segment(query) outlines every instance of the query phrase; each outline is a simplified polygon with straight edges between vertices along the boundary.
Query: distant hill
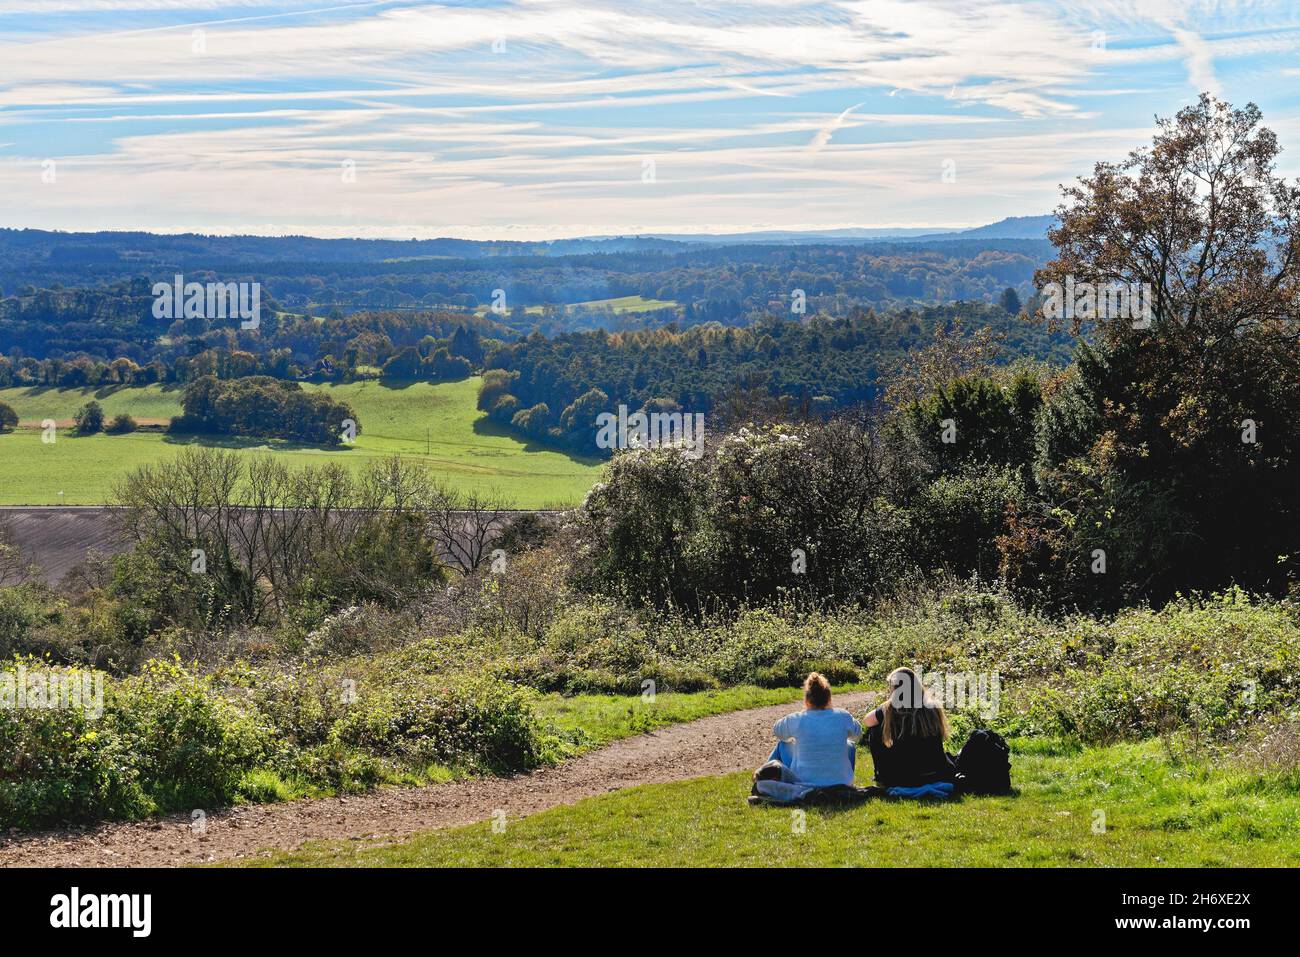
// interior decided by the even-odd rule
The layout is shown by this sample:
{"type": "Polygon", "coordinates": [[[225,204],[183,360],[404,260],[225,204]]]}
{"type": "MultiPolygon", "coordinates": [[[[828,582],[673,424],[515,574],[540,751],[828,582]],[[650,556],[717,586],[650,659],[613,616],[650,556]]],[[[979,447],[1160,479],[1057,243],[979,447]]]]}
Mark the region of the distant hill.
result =
{"type": "Polygon", "coordinates": [[[627,253],[673,254],[705,246],[767,245],[834,245],[1012,239],[1043,240],[1054,216],[1010,217],[995,223],[971,229],[864,227],[823,230],[779,230],[708,234],[648,234],[624,236],[597,236],[534,242],[465,240],[449,238],[419,240],[325,239],[303,236],[220,236],[119,231],[77,232],[0,228],[0,258],[14,265],[48,265],[56,267],[103,266],[116,264],[163,265],[170,267],[205,266],[215,263],[259,263],[278,262],[370,264],[419,260],[578,256],[627,253]]]}
{"type": "Polygon", "coordinates": [[[311,262],[366,263],[426,259],[472,259],[519,256],[570,255],[635,251],[680,251],[684,245],[650,237],[622,238],[585,238],[535,242],[462,240],[451,238],[395,240],[379,239],[325,239],[298,235],[274,237],[241,235],[165,234],[125,231],[71,232],[30,229],[0,229],[0,257],[11,262],[48,262],[56,265],[125,262],[185,264],[219,262],[311,262]]]}
{"type": "Polygon", "coordinates": [[[597,237],[535,242],[479,242],[459,239],[379,240],[103,232],[89,233],[0,229],[0,353],[45,359],[82,352],[106,360],[127,356],[141,365],[166,355],[168,362],[216,343],[226,334],[209,321],[172,328],[173,320],[153,317],[153,284],[183,275],[189,281],[255,282],[276,323],[261,334],[258,346],[289,349],[299,363],[339,357],[362,327],[346,326],[346,335],[308,325],[292,335],[277,321],[279,316],[320,318],[375,313],[368,329],[399,347],[415,346],[431,324],[446,324],[433,337],[448,336],[461,324],[474,324],[479,336],[558,335],[581,329],[631,330],[671,322],[746,325],[789,300],[792,275],[809,296],[808,307],[842,315],[857,307],[881,310],[966,301],[993,303],[1011,286],[1023,297],[1031,295],[1034,271],[1050,260],[1053,250],[1044,233],[1052,217],[1016,217],[975,229],[938,232],[869,227],[805,232],[775,231],[693,238],[689,242],[656,236],[597,237]]]}
{"type": "Polygon", "coordinates": [[[1009,217],[992,224],[956,232],[934,232],[917,238],[921,240],[974,239],[1030,239],[1041,240],[1046,239],[1047,232],[1056,222],[1056,216],[1050,215],[1009,217]]]}
{"type": "MultiPolygon", "coordinates": [[[[756,231],[733,233],[665,234],[656,233],[634,238],[638,240],[656,240],[677,243],[726,245],[755,243],[784,245],[829,244],[844,242],[872,242],[882,240],[901,240],[961,233],[959,229],[936,229],[924,227],[896,228],[857,227],[838,229],[797,231],[785,230],[756,231]]],[[[610,241],[616,237],[593,237],[601,241],[610,241]]],[[[627,242],[635,237],[617,237],[627,242]]]]}
{"type": "Polygon", "coordinates": [[[698,234],[650,234],[634,237],[591,237],[592,242],[622,241],[626,242],[657,241],[681,244],[735,245],[752,244],[796,245],[824,245],[890,242],[938,242],[955,240],[1014,239],[1046,240],[1047,229],[1056,221],[1053,215],[1009,217],[994,223],[970,229],[913,227],[909,228],[869,227],[798,231],[784,230],[698,234]]]}

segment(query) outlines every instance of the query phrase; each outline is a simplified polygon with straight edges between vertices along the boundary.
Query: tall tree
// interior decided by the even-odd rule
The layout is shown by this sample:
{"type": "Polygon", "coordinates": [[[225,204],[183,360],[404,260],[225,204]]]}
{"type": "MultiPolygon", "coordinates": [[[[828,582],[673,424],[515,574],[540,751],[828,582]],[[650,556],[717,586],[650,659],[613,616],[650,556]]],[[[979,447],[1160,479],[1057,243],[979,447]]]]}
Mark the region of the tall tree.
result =
{"type": "Polygon", "coordinates": [[[1227,580],[1280,590],[1299,566],[1286,558],[1300,529],[1300,351],[1296,347],[1300,276],[1300,185],[1286,182],[1274,169],[1280,146],[1253,103],[1239,110],[1207,94],[1172,118],[1159,120],[1153,142],[1119,163],[1097,163],[1092,173],[1066,189],[1052,238],[1058,256],[1035,275],[1047,303],[1051,285],[1075,290],[1073,328],[1096,330],[1092,345],[1083,345],[1072,375],[1045,409],[1040,429],[1039,478],[1055,511],[1074,515],[1068,526],[1079,551],[1067,560],[1081,568],[1095,549],[1134,557],[1089,580],[1139,582],[1148,594],[1173,588],[1222,585],[1227,580]],[[1104,294],[1117,283],[1138,290],[1142,307],[1118,316],[1100,307],[1124,302],[1104,294]],[[1123,519],[1146,515],[1147,521],[1119,531],[1123,519]],[[1091,315],[1085,296],[1093,293],[1100,315],[1091,315]]]}

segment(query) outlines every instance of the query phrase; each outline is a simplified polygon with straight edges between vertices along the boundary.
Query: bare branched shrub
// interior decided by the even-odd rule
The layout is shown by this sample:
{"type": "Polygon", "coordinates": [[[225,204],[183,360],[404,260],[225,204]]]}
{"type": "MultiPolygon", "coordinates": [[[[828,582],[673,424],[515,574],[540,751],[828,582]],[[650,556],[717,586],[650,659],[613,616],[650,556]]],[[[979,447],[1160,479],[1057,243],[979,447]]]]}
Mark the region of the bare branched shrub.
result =
{"type": "Polygon", "coordinates": [[[551,547],[542,547],[507,559],[502,570],[477,576],[475,580],[479,586],[470,617],[473,623],[493,633],[517,633],[533,638],[540,638],[550,623],[571,598],[566,586],[567,564],[564,556],[551,547]]]}
{"type": "Polygon", "coordinates": [[[117,486],[121,528],[135,546],[132,558],[142,566],[135,578],[163,578],[172,586],[160,599],[167,619],[210,628],[218,614],[229,623],[263,624],[281,618],[296,604],[316,601],[332,608],[349,601],[401,602],[411,600],[444,577],[438,555],[439,542],[427,508],[438,499],[423,470],[396,459],[382,461],[356,478],[339,464],[293,469],[273,457],[241,457],[232,452],[195,447],[168,462],[142,466],[117,486]]]}
{"type": "Polygon", "coordinates": [[[443,559],[467,576],[476,572],[488,562],[507,518],[512,514],[499,495],[475,491],[463,492],[445,483],[435,482],[430,484],[426,497],[420,504],[443,559]]]}
{"type": "Polygon", "coordinates": [[[1239,758],[1244,765],[1255,770],[1293,772],[1300,770],[1300,722],[1293,719],[1284,719],[1268,725],[1248,742],[1239,753],[1239,758]]]}

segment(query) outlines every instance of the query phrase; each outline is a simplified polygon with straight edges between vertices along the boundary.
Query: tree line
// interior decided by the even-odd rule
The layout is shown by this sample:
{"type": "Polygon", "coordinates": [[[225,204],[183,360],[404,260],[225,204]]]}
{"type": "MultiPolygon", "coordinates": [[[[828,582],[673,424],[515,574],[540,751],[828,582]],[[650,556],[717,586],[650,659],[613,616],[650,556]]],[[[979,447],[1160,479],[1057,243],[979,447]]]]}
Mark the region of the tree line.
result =
{"type": "Polygon", "coordinates": [[[361,432],[361,424],[350,406],[323,393],[305,390],[296,382],[288,382],[265,376],[252,376],[222,381],[213,376],[203,376],[186,387],[182,397],[182,415],[172,418],[170,432],[278,438],[331,447],[349,443],[361,432]]]}
{"type": "Polygon", "coordinates": [[[980,326],[999,339],[1004,357],[1026,356],[1064,364],[1069,354],[1069,337],[1022,322],[999,307],[967,304],[879,315],[862,310],[840,319],[817,315],[805,321],[772,317],[744,329],[710,324],[613,333],[600,330],[548,338],[536,335],[489,350],[477,405],[497,421],[528,436],[591,454],[596,454],[596,417],[626,404],[631,410],[716,413],[730,420],[738,414],[731,406],[768,400],[790,410],[821,415],[877,399],[885,382],[910,351],[955,326],[980,326]]]}

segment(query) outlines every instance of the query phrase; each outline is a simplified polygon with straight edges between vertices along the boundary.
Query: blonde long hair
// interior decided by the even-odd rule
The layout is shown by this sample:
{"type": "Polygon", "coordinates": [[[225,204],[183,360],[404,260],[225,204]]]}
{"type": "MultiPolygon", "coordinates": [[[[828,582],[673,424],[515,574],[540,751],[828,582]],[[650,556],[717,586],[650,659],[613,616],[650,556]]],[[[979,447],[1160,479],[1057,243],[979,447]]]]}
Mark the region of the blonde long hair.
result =
{"type": "Polygon", "coordinates": [[[910,736],[926,738],[937,737],[947,739],[950,732],[947,717],[941,703],[928,696],[922,683],[914,671],[909,668],[897,668],[888,677],[889,696],[882,708],[883,716],[881,727],[882,740],[886,747],[892,747],[895,741],[910,736]]]}

